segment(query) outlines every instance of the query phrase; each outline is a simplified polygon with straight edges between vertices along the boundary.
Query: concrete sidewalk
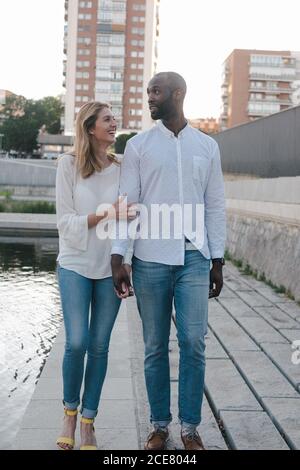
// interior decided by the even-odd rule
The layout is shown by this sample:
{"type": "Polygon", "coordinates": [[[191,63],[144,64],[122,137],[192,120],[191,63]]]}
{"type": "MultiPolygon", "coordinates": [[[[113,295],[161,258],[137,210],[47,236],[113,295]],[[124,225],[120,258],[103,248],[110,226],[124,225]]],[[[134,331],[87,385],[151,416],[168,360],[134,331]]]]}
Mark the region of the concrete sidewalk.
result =
{"type": "MultiPolygon", "coordinates": [[[[300,449],[300,365],[293,364],[291,342],[300,338],[300,307],[294,302],[278,294],[261,282],[240,273],[232,264],[228,263],[225,269],[225,285],[219,300],[209,300],[209,331],[207,339],[207,363],[205,399],[203,409],[203,419],[199,429],[205,445],[209,449],[300,449]]],[[[141,449],[149,429],[149,412],[143,376],[143,343],[140,323],[134,297],[123,303],[112,337],[108,372],[95,425],[100,450],[131,449],[141,449]]],[[[56,449],[55,440],[60,432],[62,417],[60,365],[63,353],[63,331],[58,336],[24,417],[14,448],[19,449],[56,449]]],[[[177,417],[178,353],[175,328],[172,324],[170,352],[173,422],[171,426],[171,437],[168,445],[169,449],[182,448],[177,417]]]]}

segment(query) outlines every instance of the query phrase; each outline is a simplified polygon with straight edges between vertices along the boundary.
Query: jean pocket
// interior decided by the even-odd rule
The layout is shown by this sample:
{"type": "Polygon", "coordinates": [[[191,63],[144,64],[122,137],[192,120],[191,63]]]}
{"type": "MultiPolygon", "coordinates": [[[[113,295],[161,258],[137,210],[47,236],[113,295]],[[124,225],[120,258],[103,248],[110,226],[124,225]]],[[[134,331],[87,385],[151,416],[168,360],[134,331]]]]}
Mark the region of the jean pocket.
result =
{"type": "Polygon", "coordinates": [[[207,158],[203,156],[194,155],[193,158],[193,179],[196,181],[201,183],[203,189],[207,176],[208,172],[209,162],[208,158],[207,158]]]}

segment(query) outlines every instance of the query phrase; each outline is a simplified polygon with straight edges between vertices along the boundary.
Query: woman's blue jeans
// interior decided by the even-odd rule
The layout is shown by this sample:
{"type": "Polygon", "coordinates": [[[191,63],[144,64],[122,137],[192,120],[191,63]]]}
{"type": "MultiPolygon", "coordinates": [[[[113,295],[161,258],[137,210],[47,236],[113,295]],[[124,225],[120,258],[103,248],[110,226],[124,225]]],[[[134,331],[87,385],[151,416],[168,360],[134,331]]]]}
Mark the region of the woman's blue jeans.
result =
{"type": "Polygon", "coordinates": [[[146,384],[151,412],[151,422],[160,426],[165,426],[170,423],[172,418],[170,410],[170,391],[169,340],[173,299],[176,312],[176,318],[177,334],[180,352],[179,365],[179,394],[178,405],[180,423],[198,425],[201,420],[201,410],[204,387],[205,363],[205,343],[204,338],[207,331],[210,262],[197,250],[185,251],[185,264],[181,266],[174,266],[151,262],[147,262],[134,257],[132,267],[134,288],[137,299],[139,312],[142,320],[145,349],[145,360],[144,364],[146,384]]]}
{"type": "Polygon", "coordinates": [[[101,392],[107,369],[109,344],[112,330],[118,313],[121,301],[117,297],[114,291],[112,277],[97,280],[86,278],[73,271],[58,266],[58,277],[66,336],[65,351],[63,361],[63,401],[65,406],[70,409],[76,409],[80,403],[80,391],[84,376],[84,387],[81,412],[85,418],[94,418],[97,414],[101,392]],[[84,362],[87,351],[87,358],[86,367],[84,372],[84,362]]]}

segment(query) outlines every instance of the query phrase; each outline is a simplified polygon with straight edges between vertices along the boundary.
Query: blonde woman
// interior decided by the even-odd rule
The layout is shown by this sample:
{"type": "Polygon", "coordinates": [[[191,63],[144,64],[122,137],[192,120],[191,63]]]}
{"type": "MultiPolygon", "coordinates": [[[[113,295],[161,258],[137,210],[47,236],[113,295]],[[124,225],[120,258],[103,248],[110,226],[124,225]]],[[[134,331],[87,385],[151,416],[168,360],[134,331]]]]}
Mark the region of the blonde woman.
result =
{"type": "MultiPolygon", "coordinates": [[[[100,396],[106,373],[110,336],[122,300],[115,295],[110,266],[110,258],[111,242],[108,238],[99,240],[96,233],[97,224],[115,212],[118,218],[120,209],[118,194],[120,167],[119,160],[107,150],[115,140],[116,122],[108,105],[100,102],[88,102],[80,108],[77,118],[74,155],[66,154],[60,158],[57,171],[56,190],[57,223],[59,234],[58,277],[66,336],[65,351],[63,361],[63,388],[64,418],[62,434],[57,440],[58,447],[65,450],[72,450],[75,444],[74,439],[77,417],[77,409],[80,403],[80,390],[84,378],[84,386],[81,409],[81,450],[96,450],[97,446],[93,424],[97,413],[100,396]],[[96,210],[99,204],[111,204],[111,209],[100,215],[96,215],[96,210]],[[87,352],[87,363],[84,369],[84,359],[87,352]]],[[[128,213],[129,208],[126,207],[125,217],[132,218],[128,213]]]]}

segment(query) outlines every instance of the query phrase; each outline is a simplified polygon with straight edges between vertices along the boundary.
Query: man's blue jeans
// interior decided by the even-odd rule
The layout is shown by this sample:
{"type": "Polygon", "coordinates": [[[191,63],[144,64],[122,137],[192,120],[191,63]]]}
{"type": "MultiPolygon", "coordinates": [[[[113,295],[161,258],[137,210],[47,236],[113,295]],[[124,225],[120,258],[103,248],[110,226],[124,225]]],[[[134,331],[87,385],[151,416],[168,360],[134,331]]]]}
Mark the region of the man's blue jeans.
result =
{"type": "Polygon", "coordinates": [[[63,364],[63,400],[66,407],[70,409],[76,409],[80,403],[80,391],[84,375],[84,391],[82,401],[82,415],[87,418],[94,418],[97,414],[100,396],[106,373],[110,338],[120,305],[120,301],[114,292],[112,277],[96,280],[84,277],[73,271],[58,266],[58,277],[66,335],[66,340],[63,364]],[[84,374],[84,359],[87,351],[87,358],[86,368],[84,374]]]}
{"type": "Polygon", "coordinates": [[[181,266],[173,266],[143,261],[135,257],[133,259],[133,282],[139,310],[143,325],[143,332],[145,347],[145,360],[144,364],[146,384],[151,413],[151,422],[163,426],[169,424],[172,418],[170,411],[170,374],[168,349],[173,299],[176,313],[177,336],[180,350],[179,369],[179,397],[178,404],[180,423],[198,425],[201,420],[201,411],[204,387],[205,363],[205,342],[204,337],[207,331],[208,300],[210,263],[198,250],[185,251],[185,264],[181,266]]]}

